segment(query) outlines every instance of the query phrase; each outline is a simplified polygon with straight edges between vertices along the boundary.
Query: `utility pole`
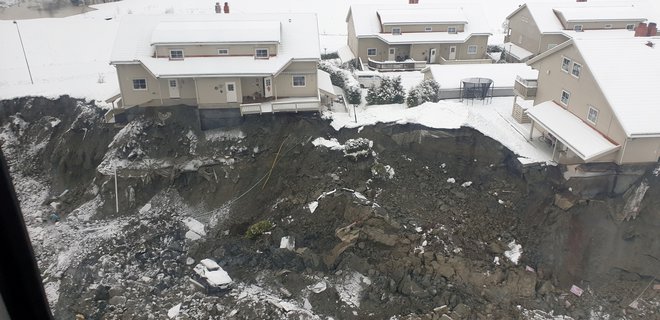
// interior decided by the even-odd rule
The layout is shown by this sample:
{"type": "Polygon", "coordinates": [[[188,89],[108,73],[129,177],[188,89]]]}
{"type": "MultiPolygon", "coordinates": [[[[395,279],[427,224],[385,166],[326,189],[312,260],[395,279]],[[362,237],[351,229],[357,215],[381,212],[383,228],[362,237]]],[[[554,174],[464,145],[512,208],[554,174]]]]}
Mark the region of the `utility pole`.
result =
{"type": "Polygon", "coordinates": [[[357,105],[355,104],[353,105],[354,109],[354,115],[355,123],[358,123],[356,109],[357,105]]]}
{"type": "Polygon", "coordinates": [[[118,189],[117,174],[117,170],[116,165],[115,163],[114,170],[115,190],[116,206],[116,213],[119,213],[119,208],[118,193],[118,189]]]}
{"type": "Polygon", "coordinates": [[[13,23],[15,24],[19,38],[21,45],[23,53],[28,71],[31,82],[31,84],[34,84],[29,65],[25,50],[21,35],[18,25],[17,21],[14,20],[13,23]]]}

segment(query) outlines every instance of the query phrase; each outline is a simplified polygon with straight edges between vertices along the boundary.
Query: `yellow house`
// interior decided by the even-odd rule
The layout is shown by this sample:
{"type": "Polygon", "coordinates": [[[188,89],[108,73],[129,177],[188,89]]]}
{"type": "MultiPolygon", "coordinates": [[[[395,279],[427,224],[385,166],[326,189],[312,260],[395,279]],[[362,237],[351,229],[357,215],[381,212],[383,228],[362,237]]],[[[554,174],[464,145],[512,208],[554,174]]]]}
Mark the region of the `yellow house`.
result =
{"type": "Polygon", "coordinates": [[[317,17],[313,14],[231,14],[205,15],[154,15],[150,16],[128,15],[122,19],[110,61],[116,68],[121,93],[115,104],[119,112],[135,107],[190,106],[199,108],[200,119],[233,117],[253,113],[296,111],[319,111],[321,95],[319,85],[319,77],[330,77],[316,69],[320,56],[317,17]]]}
{"type": "Polygon", "coordinates": [[[644,13],[631,2],[595,2],[556,1],[552,2],[530,3],[521,5],[507,17],[507,32],[503,48],[505,52],[507,60],[511,62],[523,62],[570,39],[569,31],[602,30],[627,30],[631,31],[641,22],[646,21],[644,13]]]}
{"type": "Polygon", "coordinates": [[[532,131],[537,130],[554,146],[554,160],[563,164],[573,164],[597,162],[612,162],[618,164],[640,164],[658,162],[660,155],[660,93],[657,88],[657,76],[660,72],[660,37],[635,35],[624,30],[618,33],[610,31],[592,31],[573,34],[570,40],[553,48],[530,60],[528,64],[539,71],[538,84],[533,106],[526,111],[532,122],[532,131]]]}

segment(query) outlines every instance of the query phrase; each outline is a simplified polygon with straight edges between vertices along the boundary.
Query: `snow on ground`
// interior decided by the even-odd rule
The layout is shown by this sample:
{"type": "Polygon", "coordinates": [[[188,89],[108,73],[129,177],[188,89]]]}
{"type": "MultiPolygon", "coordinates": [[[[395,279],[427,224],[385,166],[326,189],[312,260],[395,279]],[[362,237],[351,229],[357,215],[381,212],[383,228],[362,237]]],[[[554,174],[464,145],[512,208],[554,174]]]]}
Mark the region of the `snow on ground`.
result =
{"type": "MultiPolygon", "coordinates": [[[[17,26],[10,20],[0,20],[0,42],[3,48],[0,52],[0,100],[23,96],[36,95],[51,97],[67,94],[76,97],[104,101],[118,92],[116,72],[109,64],[109,57],[117,31],[118,22],[127,14],[189,14],[214,12],[214,2],[206,0],[124,0],[91,6],[96,10],[64,18],[48,18],[28,20],[18,20],[17,26]],[[18,24],[34,82],[31,83],[17,31],[18,24]]],[[[353,4],[372,2],[406,3],[406,0],[337,0],[333,1],[313,0],[283,0],[279,1],[263,0],[244,0],[235,2],[229,1],[231,13],[266,12],[312,12],[318,14],[321,52],[333,52],[346,44],[347,27],[345,21],[349,6],[353,4]]],[[[482,4],[488,14],[487,18],[493,35],[491,43],[496,43],[503,32],[502,24],[508,14],[515,10],[522,1],[514,0],[491,1],[483,0],[465,0],[462,2],[482,4]]],[[[643,3],[655,13],[660,6],[648,0],[643,3]]],[[[0,5],[14,5],[20,1],[14,0],[0,0],[0,5]]],[[[0,19],[12,19],[17,18],[5,15],[0,12],[0,19]]],[[[45,0],[35,0],[42,3],[50,2],[45,0]]],[[[530,0],[527,2],[536,2],[545,0],[530,0]]],[[[410,85],[404,80],[404,88],[410,85]]]]}
{"type": "Polygon", "coordinates": [[[331,125],[337,130],[344,128],[355,128],[378,123],[395,123],[399,124],[414,123],[420,124],[428,127],[442,129],[456,129],[463,126],[471,127],[496,140],[523,158],[526,163],[535,162],[543,162],[551,164],[551,148],[536,140],[528,141],[528,136],[530,129],[530,124],[519,124],[511,116],[513,97],[494,97],[491,102],[473,101],[444,100],[437,103],[428,102],[413,108],[407,108],[405,104],[362,106],[356,108],[357,122],[351,109],[350,113],[340,112],[324,111],[324,117],[332,119],[331,125]]]}
{"type": "Polygon", "coordinates": [[[523,252],[522,247],[519,243],[518,245],[515,240],[513,240],[507,245],[509,249],[510,250],[505,251],[504,254],[511,262],[517,265],[520,258],[523,252]]]}

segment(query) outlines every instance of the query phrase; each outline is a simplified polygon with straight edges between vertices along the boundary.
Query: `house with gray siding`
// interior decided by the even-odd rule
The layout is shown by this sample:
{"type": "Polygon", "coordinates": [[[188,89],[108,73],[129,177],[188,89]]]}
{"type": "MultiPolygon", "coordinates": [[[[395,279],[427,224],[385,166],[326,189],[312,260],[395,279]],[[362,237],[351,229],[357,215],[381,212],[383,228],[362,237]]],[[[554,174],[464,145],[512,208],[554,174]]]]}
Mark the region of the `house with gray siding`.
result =
{"type": "MultiPolygon", "coordinates": [[[[120,91],[114,102],[116,114],[135,107],[191,106],[199,109],[200,117],[205,118],[231,117],[254,113],[277,112],[319,111],[323,88],[319,89],[319,77],[330,77],[327,73],[321,72],[316,68],[320,57],[317,17],[313,14],[232,14],[178,15],[171,14],[146,16],[128,15],[121,20],[110,63],[116,67],[120,91]]],[[[332,88],[325,88],[333,94],[332,88]]]]}
{"type": "Polygon", "coordinates": [[[348,45],[353,55],[366,67],[380,71],[399,70],[421,70],[428,64],[487,63],[492,63],[486,54],[488,38],[491,34],[488,27],[481,8],[473,5],[445,3],[439,4],[420,4],[415,1],[402,5],[374,4],[360,4],[351,6],[346,18],[348,29],[348,45]]]}

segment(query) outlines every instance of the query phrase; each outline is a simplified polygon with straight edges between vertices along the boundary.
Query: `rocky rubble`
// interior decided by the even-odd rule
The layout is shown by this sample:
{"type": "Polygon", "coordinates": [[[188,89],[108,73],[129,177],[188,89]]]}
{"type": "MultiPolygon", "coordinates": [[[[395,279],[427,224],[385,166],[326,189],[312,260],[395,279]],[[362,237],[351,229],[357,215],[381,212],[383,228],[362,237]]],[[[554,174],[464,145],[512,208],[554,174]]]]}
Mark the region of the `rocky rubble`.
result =
{"type": "MultiPolygon", "coordinates": [[[[575,222],[583,217],[610,230],[619,230],[594,215],[602,208],[600,202],[583,200],[556,184],[556,169],[543,167],[517,171],[512,153],[472,129],[436,130],[407,125],[366,127],[362,130],[335,132],[316,116],[283,116],[246,118],[241,127],[203,132],[177,114],[141,116],[122,129],[101,124],[101,112],[91,105],[63,98],[60,102],[41,99],[4,102],[1,110],[3,151],[8,154],[21,201],[55,315],[60,318],[99,319],[328,319],[591,319],[611,317],[649,319],[657,315],[658,291],[646,291],[631,308],[631,301],[651,279],[654,265],[629,259],[624,263],[612,258],[612,265],[626,271],[606,281],[611,271],[590,267],[587,257],[602,260],[585,249],[583,234],[596,231],[575,222]],[[234,282],[227,290],[210,290],[196,277],[195,266],[206,257],[216,261],[234,282]],[[247,239],[246,230],[262,220],[270,226],[247,239]],[[573,283],[586,290],[579,298],[568,291],[573,283]],[[114,167],[118,167],[118,196],[114,191],[114,167]],[[48,219],[52,208],[57,208],[58,221],[48,219]]],[[[625,243],[651,255],[657,243],[643,224],[653,226],[653,200],[642,200],[636,220],[626,221],[625,243]]],[[[649,177],[647,194],[657,194],[657,178],[649,177]]]]}

